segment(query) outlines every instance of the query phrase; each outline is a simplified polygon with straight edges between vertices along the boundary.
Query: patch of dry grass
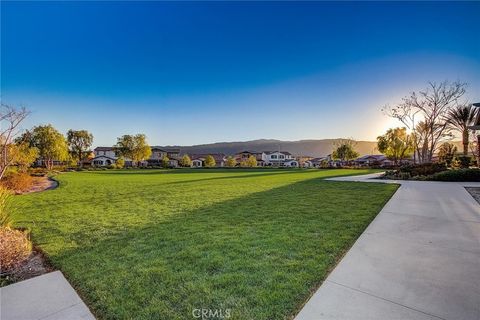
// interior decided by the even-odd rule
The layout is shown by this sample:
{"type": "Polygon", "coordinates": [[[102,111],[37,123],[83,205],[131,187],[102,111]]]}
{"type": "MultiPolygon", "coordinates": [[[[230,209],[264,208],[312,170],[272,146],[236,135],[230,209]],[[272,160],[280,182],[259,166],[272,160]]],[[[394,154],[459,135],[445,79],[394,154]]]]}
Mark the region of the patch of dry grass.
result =
{"type": "Polygon", "coordinates": [[[32,245],[24,231],[9,229],[11,228],[0,228],[0,273],[4,274],[11,271],[22,262],[31,254],[32,250],[32,245]]]}

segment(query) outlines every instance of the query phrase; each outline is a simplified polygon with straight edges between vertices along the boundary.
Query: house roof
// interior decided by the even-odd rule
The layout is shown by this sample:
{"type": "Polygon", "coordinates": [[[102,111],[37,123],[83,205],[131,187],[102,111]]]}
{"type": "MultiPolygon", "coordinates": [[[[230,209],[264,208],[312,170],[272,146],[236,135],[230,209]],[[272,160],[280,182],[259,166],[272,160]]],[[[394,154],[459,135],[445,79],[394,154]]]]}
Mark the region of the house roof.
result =
{"type": "Polygon", "coordinates": [[[365,155],[363,156],[358,158],[354,161],[369,161],[367,160],[381,161],[386,160],[386,157],[383,155],[365,155]]]}
{"type": "Polygon", "coordinates": [[[159,146],[151,146],[151,149],[154,150],[158,150],[169,153],[180,153],[180,149],[178,148],[170,148],[159,146]]]}
{"type": "Polygon", "coordinates": [[[265,154],[282,153],[280,154],[289,155],[293,155],[290,152],[286,151],[264,151],[265,154]]]}
{"type": "Polygon", "coordinates": [[[244,150],[246,151],[237,152],[236,154],[248,153],[249,154],[262,154],[263,152],[255,151],[249,150],[251,151],[247,150],[244,150]]]}
{"type": "Polygon", "coordinates": [[[114,151],[114,147],[97,147],[93,150],[96,151],[114,151]]]}

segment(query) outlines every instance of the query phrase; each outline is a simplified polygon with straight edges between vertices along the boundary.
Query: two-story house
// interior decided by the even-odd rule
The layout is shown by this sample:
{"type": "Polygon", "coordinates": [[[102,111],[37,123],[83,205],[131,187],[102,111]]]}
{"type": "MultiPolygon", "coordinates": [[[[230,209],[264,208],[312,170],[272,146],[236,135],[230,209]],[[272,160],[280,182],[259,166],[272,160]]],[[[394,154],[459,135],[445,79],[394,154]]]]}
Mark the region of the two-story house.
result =
{"type": "Polygon", "coordinates": [[[265,165],[269,166],[288,167],[298,167],[299,165],[298,161],[295,158],[290,152],[284,151],[265,151],[264,154],[264,159],[265,165]]]}
{"type": "MultiPolygon", "coordinates": [[[[177,167],[180,153],[180,149],[174,148],[166,148],[155,146],[151,147],[152,153],[149,159],[142,164],[145,165],[163,165],[162,161],[165,156],[169,158],[169,167],[177,167]]],[[[108,166],[114,164],[118,157],[115,152],[115,147],[98,147],[94,149],[94,157],[91,162],[93,166],[108,166]]],[[[132,165],[131,159],[125,159],[125,163],[127,166],[132,165]]]]}
{"type": "Polygon", "coordinates": [[[236,153],[234,157],[237,162],[237,163],[241,163],[242,161],[246,161],[250,156],[254,156],[257,161],[257,166],[264,166],[265,164],[265,154],[264,152],[252,151],[241,151],[243,152],[236,153]]]}
{"type": "Polygon", "coordinates": [[[94,149],[94,153],[95,157],[91,160],[92,165],[97,166],[107,166],[113,164],[115,164],[117,157],[115,153],[115,149],[112,147],[98,147],[94,149]]]}
{"type": "Polygon", "coordinates": [[[176,148],[168,148],[157,146],[153,146],[151,147],[152,153],[150,157],[147,161],[149,165],[162,165],[163,161],[163,160],[166,156],[169,160],[169,167],[178,167],[180,158],[180,149],[176,148]]]}

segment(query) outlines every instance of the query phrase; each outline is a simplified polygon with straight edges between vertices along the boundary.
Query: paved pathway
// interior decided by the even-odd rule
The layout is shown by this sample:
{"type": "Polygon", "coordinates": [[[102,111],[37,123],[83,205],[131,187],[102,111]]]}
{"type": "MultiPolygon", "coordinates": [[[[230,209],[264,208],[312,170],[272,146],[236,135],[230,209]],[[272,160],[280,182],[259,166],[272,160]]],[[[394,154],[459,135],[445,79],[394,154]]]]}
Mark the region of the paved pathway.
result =
{"type": "Polygon", "coordinates": [[[0,320],[6,320],[95,320],[93,315],[68,282],[60,271],[56,271],[47,274],[0,288],[0,320]]]}
{"type": "MultiPolygon", "coordinates": [[[[395,181],[402,184],[398,190],[296,317],[297,320],[344,319],[374,320],[417,319],[456,319],[480,320],[480,205],[469,195],[464,186],[480,186],[480,183],[457,183],[435,182],[395,181]]],[[[334,178],[330,180],[396,183],[394,181],[376,180],[368,180],[372,175],[365,176],[334,178]]]]}

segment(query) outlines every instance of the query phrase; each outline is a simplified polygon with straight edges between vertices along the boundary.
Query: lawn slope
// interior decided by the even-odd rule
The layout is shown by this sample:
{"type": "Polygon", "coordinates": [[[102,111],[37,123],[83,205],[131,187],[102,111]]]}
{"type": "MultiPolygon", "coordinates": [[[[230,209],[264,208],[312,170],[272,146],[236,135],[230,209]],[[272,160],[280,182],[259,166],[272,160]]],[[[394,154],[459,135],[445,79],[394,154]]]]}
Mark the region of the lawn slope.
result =
{"type": "Polygon", "coordinates": [[[324,181],[325,177],[370,172],[354,170],[156,170],[80,172],[59,175],[60,187],[54,190],[16,197],[18,212],[16,218],[17,226],[31,227],[33,239],[47,254],[54,265],[63,272],[100,319],[192,319],[192,309],[231,309],[231,319],[285,319],[294,315],[340,257],[352,244],[379,211],[396,189],[395,185],[324,181]]]}

